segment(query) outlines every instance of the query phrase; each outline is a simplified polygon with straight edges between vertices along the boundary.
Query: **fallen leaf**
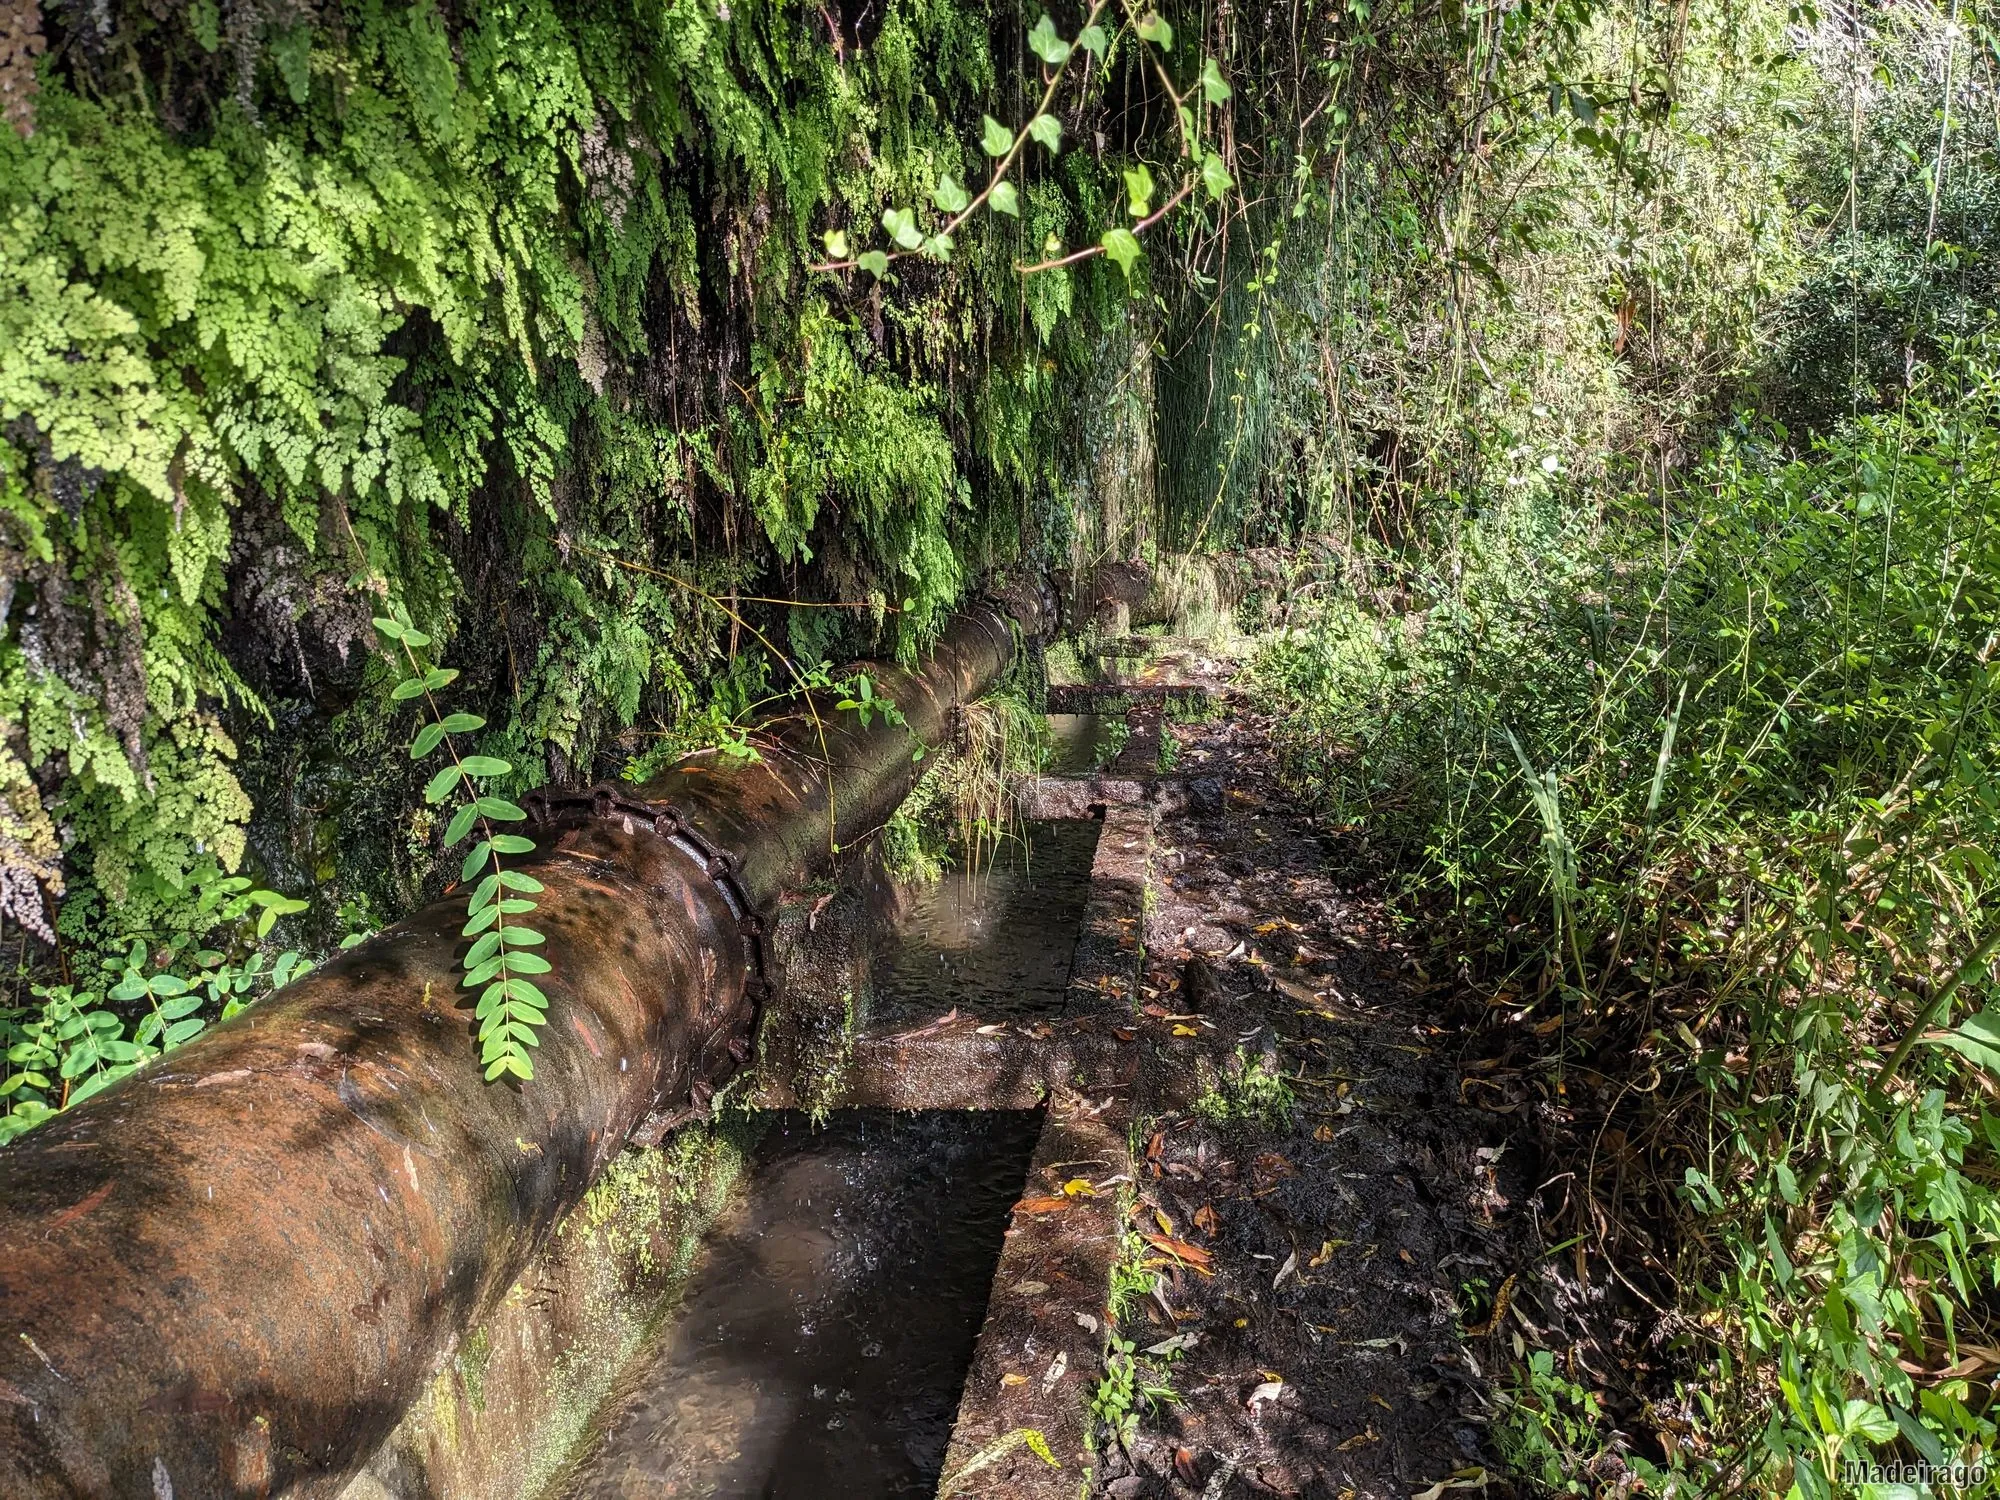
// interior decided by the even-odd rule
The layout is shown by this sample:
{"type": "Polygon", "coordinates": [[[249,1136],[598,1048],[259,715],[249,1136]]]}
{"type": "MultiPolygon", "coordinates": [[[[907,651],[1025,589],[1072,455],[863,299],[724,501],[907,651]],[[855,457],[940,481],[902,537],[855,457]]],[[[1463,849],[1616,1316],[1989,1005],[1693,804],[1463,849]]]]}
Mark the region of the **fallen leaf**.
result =
{"type": "Polygon", "coordinates": [[[1246,1400],[1246,1407],[1253,1410],[1261,1402],[1274,1402],[1279,1399],[1285,1389],[1283,1380],[1267,1380],[1253,1389],[1246,1400]]]}
{"type": "Polygon", "coordinates": [[[1371,1426],[1360,1433],[1336,1445],[1339,1451],[1347,1452],[1380,1440],[1378,1435],[1371,1426]]]}
{"type": "Polygon", "coordinates": [[[1322,1124],[1315,1129],[1313,1138],[1321,1143],[1330,1142],[1334,1139],[1334,1133],[1330,1125],[1322,1124]]]}
{"type": "Polygon", "coordinates": [[[1193,1037],[1199,1034],[1196,1028],[1181,1024],[1175,1024],[1171,1029],[1171,1035],[1175,1037],[1193,1037]]]}
{"type": "Polygon", "coordinates": [[[1179,1334],[1145,1348],[1143,1352],[1149,1355],[1164,1356],[1194,1348],[1200,1343],[1201,1336],[1197,1330],[1179,1334]]]}
{"type": "Polygon", "coordinates": [[[1371,1402],[1389,1411],[1393,1411],[1391,1403],[1379,1394],[1371,1392],[1368,1398],[1371,1402]]]}
{"type": "Polygon", "coordinates": [[[1485,1489],[1489,1481],[1485,1469],[1476,1467],[1457,1471],[1449,1478],[1438,1482],[1427,1489],[1412,1496],[1412,1500],[1441,1500],[1447,1490],[1470,1489],[1485,1489]]]}
{"type": "Polygon", "coordinates": [[[1015,1284],[1015,1291],[1021,1295],[1034,1296],[1046,1293],[1050,1288],[1048,1283],[1037,1280],[1025,1280],[1015,1284]]]}
{"type": "Polygon", "coordinates": [[[1177,1477],[1185,1484],[1193,1488],[1199,1481],[1198,1471],[1195,1466],[1195,1456],[1192,1451],[1184,1447],[1177,1447],[1174,1452],[1173,1464],[1177,1477]]]}
{"type": "Polygon", "coordinates": [[[1494,1331],[1505,1317],[1511,1304],[1518,1276],[1510,1274],[1503,1281],[1496,1295],[1492,1313],[1483,1323],[1466,1329],[1466,1337],[1471,1338],[1483,1337],[1494,1331]]]}
{"type": "Polygon", "coordinates": [[[1212,1206],[1204,1203],[1192,1216],[1192,1222],[1195,1227],[1212,1236],[1218,1232],[1218,1218],[1212,1206]]]}
{"type": "Polygon", "coordinates": [[[1317,1269],[1326,1263],[1336,1249],[1344,1246],[1351,1242],[1343,1240],[1328,1240],[1323,1242],[1321,1249],[1308,1263],[1309,1269],[1317,1269]]]}
{"type": "Polygon", "coordinates": [[[1008,1372],[1002,1375],[1001,1383],[1003,1387],[1026,1384],[1027,1377],[1015,1372],[1008,1372]]]}
{"type": "Polygon", "coordinates": [[[1074,1315],[1076,1323],[1090,1333],[1095,1334],[1099,1329],[1099,1320],[1093,1315],[1079,1312],[1074,1315]]]}
{"type": "Polygon", "coordinates": [[[1048,1213],[1059,1211],[1067,1207],[1070,1200],[1066,1197],[1058,1195],[1038,1195],[1023,1198],[1016,1206],[1016,1213],[1032,1215],[1048,1213]]]}
{"type": "Polygon", "coordinates": [[[1142,1231],[1142,1239],[1155,1248],[1179,1260],[1205,1275],[1212,1275],[1212,1257],[1209,1252],[1196,1245],[1165,1235],[1142,1231]]]}
{"type": "Polygon", "coordinates": [[[1286,1259],[1275,1276],[1272,1284],[1274,1292],[1288,1276],[1296,1275],[1298,1257],[1295,1249],[1286,1259]]]}
{"type": "Polygon", "coordinates": [[[1296,1002],[1311,1007],[1316,1011],[1320,1010],[1324,1003],[1320,995],[1307,987],[1280,976],[1272,975],[1271,980],[1274,989],[1296,1002]]]}
{"type": "Polygon", "coordinates": [[[1067,1351],[1059,1351],[1050,1365],[1041,1383],[1041,1389],[1045,1395],[1051,1391],[1067,1371],[1067,1351]]]}
{"type": "Polygon", "coordinates": [[[1172,1236],[1175,1232],[1173,1223],[1161,1209],[1156,1206],[1153,1209],[1153,1216],[1163,1235],[1172,1236]]]}
{"type": "Polygon", "coordinates": [[[1067,1197],[1085,1196],[1094,1197],[1096,1192],[1093,1186],[1088,1180],[1080,1178],[1073,1178],[1062,1183],[1062,1193],[1067,1197]]]}

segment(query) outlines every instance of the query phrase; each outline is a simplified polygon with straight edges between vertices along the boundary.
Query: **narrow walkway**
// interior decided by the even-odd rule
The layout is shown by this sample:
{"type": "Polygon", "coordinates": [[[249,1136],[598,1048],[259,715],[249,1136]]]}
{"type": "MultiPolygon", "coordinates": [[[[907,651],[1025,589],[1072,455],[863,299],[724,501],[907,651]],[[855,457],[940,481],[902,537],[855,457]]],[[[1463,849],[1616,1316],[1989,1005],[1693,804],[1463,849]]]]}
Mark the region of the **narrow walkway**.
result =
{"type": "Polygon", "coordinates": [[[1173,726],[1190,792],[1184,810],[1162,813],[1147,936],[1146,1003],[1177,1014],[1239,1007],[1276,1033],[1276,1065],[1297,1105],[1287,1114],[1258,1059],[1191,1110],[1156,1122],[1142,1150],[1139,1227],[1205,1251],[1194,1267],[1167,1266],[1157,1293],[1128,1314],[1123,1331],[1140,1352],[1139,1377],[1172,1386],[1176,1399],[1145,1402],[1129,1458],[1110,1454],[1098,1482],[1108,1496],[1211,1500],[1248,1495],[1401,1500],[1455,1478],[1470,1488],[1494,1462],[1485,1425],[1492,1408],[1482,1376],[1497,1360],[1460,1336],[1461,1288],[1483,1282],[1482,1307],[1516,1264],[1524,1230],[1508,1212],[1534,1180],[1497,1130],[1505,1123],[1460,1103],[1450,1037],[1432,1026],[1424,978],[1402,955],[1377,904],[1329,875],[1337,852],[1276,782],[1266,724],[1238,702],[1224,719],[1173,726]]]}

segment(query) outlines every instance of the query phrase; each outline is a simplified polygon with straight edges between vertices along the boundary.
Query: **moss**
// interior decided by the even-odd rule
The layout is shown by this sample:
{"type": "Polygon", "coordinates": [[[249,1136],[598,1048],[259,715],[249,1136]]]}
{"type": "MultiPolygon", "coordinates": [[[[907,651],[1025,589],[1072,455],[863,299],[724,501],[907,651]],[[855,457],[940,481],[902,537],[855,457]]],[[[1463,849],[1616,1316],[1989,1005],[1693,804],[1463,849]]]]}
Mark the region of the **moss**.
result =
{"type": "Polygon", "coordinates": [[[491,1345],[487,1330],[481,1328],[475,1330],[464,1340],[454,1362],[468,1402],[474,1412],[484,1412],[484,1383],[487,1364],[491,1354],[491,1345]]]}
{"type": "Polygon", "coordinates": [[[1058,539],[1090,349],[1129,320],[1123,278],[1099,264],[1035,280],[1024,320],[1016,234],[1060,231],[1117,173],[1083,152],[1026,186],[1030,220],[962,234],[950,266],[910,266],[882,297],[803,269],[825,227],[874,224],[886,203],[924,199],[941,169],[969,175],[982,113],[1013,117],[1019,80],[996,69],[995,31],[1023,18],[983,0],[888,0],[864,40],[835,46],[778,0],[638,6],[534,0],[495,9],[392,2],[318,8],[296,26],[250,7],[219,51],[194,8],[111,3],[78,38],[58,7],[29,132],[0,131],[0,567],[19,595],[0,611],[0,722],[37,802],[9,814],[34,834],[0,871],[70,892],[60,929],[85,971],[95,950],[202,925],[197,887],[246,861],[262,883],[326,898],[305,925],[329,947],[332,909],[359,896],[390,916],[439,883],[436,842],[371,663],[370,615],[401,601],[465,673],[458,705],[489,720],[481,748],[521,766],[513,791],[682,743],[770,641],[806,657],[918,652],[977,573],[1058,539]],[[872,610],[789,609],[785,599],[866,601],[872,610]],[[63,824],[59,870],[41,829],[63,824]]]}

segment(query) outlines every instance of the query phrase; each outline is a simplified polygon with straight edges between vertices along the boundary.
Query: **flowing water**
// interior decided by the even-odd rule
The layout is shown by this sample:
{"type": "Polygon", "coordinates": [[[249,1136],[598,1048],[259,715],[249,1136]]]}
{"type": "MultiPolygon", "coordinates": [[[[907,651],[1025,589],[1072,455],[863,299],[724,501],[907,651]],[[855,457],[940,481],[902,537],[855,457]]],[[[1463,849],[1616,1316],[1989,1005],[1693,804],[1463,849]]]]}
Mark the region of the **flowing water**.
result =
{"type": "Polygon", "coordinates": [[[905,891],[902,908],[884,933],[874,964],[873,1003],[866,1019],[873,1025],[926,1022],[952,1009],[985,1019],[1015,1019],[1061,1009],[1086,895],[1100,825],[1088,820],[1031,822],[976,860],[961,858],[936,881],[905,891]]]}
{"type": "Polygon", "coordinates": [[[745,1199],[718,1227],[688,1291],[686,1310],[642,1363],[627,1403],[570,1495],[572,1500],[680,1500],[684,1497],[754,1497],[758,1500],[866,1500],[934,1494],[1011,1204],[1019,1194],[1040,1122],[1035,1113],[842,1111],[816,1130],[803,1115],[780,1115],[758,1149],[745,1199]]]}
{"type": "Polygon", "coordinates": [[[1050,732],[1049,757],[1045,772],[1052,775],[1081,775],[1101,770],[1125,743],[1129,733],[1123,714],[1072,713],[1047,715],[1050,732]]]}

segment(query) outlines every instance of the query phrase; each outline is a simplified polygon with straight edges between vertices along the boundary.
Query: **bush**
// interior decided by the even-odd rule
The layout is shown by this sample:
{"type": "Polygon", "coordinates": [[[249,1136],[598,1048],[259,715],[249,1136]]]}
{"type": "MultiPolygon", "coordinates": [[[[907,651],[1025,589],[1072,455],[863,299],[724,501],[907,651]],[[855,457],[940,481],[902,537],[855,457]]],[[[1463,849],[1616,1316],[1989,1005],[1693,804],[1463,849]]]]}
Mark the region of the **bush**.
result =
{"type": "Polygon", "coordinates": [[[1918,368],[1900,410],[1856,420],[1789,458],[1779,432],[1744,422],[1719,437],[1662,525],[1545,496],[1520,498],[1469,524],[1445,556],[1395,567],[1379,584],[1418,602],[1395,618],[1343,601],[1268,646],[1257,671],[1293,707],[1282,748],[1289,776],[1360,833],[1412,908],[1441,919],[1441,939],[1526,1016],[1563,1019],[1555,1077],[1589,1062],[1654,1088],[1622,1102],[1618,1125],[1673,1177],[1691,1259],[1701,1330],[1675,1461],[1715,1481],[1737,1465],[1810,1496],[1835,1493],[1840,1462],[1900,1441],[1927,1458],[1992,1444],[1995,1430],[1964,1371],[1984,1367],[1986,1301],[2000,1284],[2000,1121],[1982,1103],[2000,1069],[2000,1002],[1990,961],[2000,942],[1992,853],[2000,827],[2000,710],[1993,701],[2000,579],[2000,339],[1956,344],[1935,369],[1918,368]]]}

